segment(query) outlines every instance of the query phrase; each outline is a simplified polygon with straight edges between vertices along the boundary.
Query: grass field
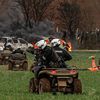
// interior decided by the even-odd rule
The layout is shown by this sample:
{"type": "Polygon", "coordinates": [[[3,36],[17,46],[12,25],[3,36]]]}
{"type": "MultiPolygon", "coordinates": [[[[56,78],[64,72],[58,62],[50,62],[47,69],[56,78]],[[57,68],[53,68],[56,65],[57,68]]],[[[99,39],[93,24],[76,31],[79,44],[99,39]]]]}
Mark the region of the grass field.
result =
{"type": "MultiPolygon", "coordinates": [[[[59,93],[55,96],[49,93],[50,94],[45,94],[47,93],[40,95],[36,94],[32,94],[28,92],[28,86],[30,78],[34,76],[33,75],[32,72],[28,71],[27,72],[15,71],[9,71],[7,70],[7,66],[0,66],[0,100],[100,100],[100,72],[81,71],[79,72],[80,74],[80,76],[79,76],[82,82],[83,88],[83,93],[79,95],[73,94],[75,95],[67,94],[69,95],[65,95],[61,93],[59,93]]],[[[91,60],[87,58],[90,56],[95,54],[96,58],[97,61],[99,57],[100,59],[100,52],[96,52],[92,53],[88,52],[75,52],[71,53],[74,59],[72,61],[68,62],[68,64],[73,65],[75,65],[81,68],[84,68],[91,67],[91,60]]],[[[32,58],[34,58],[29,54],[28,53],[29,66],[30,66],[32,62],[32,58]]]]}

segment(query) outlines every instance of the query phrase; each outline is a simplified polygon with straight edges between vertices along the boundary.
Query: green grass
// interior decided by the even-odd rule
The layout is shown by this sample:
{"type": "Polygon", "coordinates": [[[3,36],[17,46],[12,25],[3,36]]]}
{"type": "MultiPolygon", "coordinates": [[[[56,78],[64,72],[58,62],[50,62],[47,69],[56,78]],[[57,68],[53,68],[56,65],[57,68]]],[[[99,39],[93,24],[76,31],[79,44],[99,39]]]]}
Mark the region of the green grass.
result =
{"type": "MultiPolygon", "coordinates": [[[[40,95],[36,94],[32,94],[28,92],[28,86],[30,78],[33,77],[33,73],[29,71],[25,72],[19,71],[9,71],[7,70],[7,66],[0,66],[0,100],[100,100],[100,72],[81,71],[78,73],[80,73],[79,78],[81,79],[83,87],[83,93],[79,95],[70,95],[72,94],[65,95],[61,93],[59,93],[55,96],[54,97],[51,93],[47,94],[47,93],[40,95]]],[[[84,68],[91,67],[91,60],[87,58],[90,56],[95,54],[96,58],[97,61],[99,57],[100,59],[100,52],[98,53],[84,53],[86,52],[80,53],[81,52],[77,53],[71,53],[73,57],[73,60],[67,63],[71,65],[76,65],[77,67],[84,68]]],[[[29,66],[32,64],[33,59],[32,55],[28,54],[29,66]]]]}

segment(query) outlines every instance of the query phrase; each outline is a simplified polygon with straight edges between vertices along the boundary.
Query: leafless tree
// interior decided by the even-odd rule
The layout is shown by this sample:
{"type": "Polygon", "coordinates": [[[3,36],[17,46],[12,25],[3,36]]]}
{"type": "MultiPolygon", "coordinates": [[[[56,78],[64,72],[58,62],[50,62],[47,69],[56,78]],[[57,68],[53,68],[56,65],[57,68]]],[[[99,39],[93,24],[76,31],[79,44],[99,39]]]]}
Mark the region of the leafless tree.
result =
{"type": "Polygon", "coordinates": [[[66,28],[69,32],[70,37],[73,38],[75,37],[75,33],[77,28],[79,27],[80,20],[81,16],[80,18],[81,14],[80,7],[76,2],[72,3],[74,2],[70,3],[67,1],[69,0],[62,0],[64,1],[60,3],[60,6],[58,10],[59,12],[59,17],[61,21],[62,25],[61,23],[62,28],[66,30],[66,28]]]}
{"type": "Polygon", "coordinates": [[[33,14],[33,19],[35,23],[39,23],[38,22],[43,20],[44,18],[44,14],[45,16],[46,11],[49,6],[54,0],[31,0],[32,2],[32,14],[33,12],[32,16],[33,14]]]}
{"type": "Polygon", "coordinates": [[[94,18],[91,13],[91,12],[85,9],[81,9],[81,15],[82,19],[80,23],[81,23],[80,28],[82,31],[88,31],[89,32],[94,30],[95,28],[95,23],[94,18]]]}
{"type": "Polygon", "coordinates": [[[31,3],[30,0],[16,0],[19,4],[21,8],[22,12],[23,13],[26,26],[29,26],[31,28],[32,27],[30,15],[31,6],[30,8],[31,3]]]}
{"type": "Polygon", "coordinates": [[[32,27],[32,23],[34,23],[36,25],[41,21],[45,19],[44,16],[46,12],[46,10],[52,2],[53,1],[55,0],[17,0],[21,7],[25,18],[26,24],[27,25],[30,27],[32,27]]]}

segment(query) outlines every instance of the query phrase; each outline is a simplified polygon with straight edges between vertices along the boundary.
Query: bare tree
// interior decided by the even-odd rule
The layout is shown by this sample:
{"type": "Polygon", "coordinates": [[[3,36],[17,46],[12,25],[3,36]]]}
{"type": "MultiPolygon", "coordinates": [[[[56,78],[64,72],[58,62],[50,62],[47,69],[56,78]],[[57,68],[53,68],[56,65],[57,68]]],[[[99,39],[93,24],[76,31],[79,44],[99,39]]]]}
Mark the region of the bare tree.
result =
{"type": "Polygon", "coordinates": [[[95,24],[94,18],[89,10],[85,9],[81,9],[81,15],[82,19],[80,23],[81,23],[80,29],[83,31],[88,31],[89,32],[94,30],[96,25],[95,24]]]}
{"type": "Polygon", "coordinates": [[[52,2],[53,1],[55,0],[31,0],[32,2],[32,14],[33,12],[32,16],[33,14],[33,19],[35,23],[39,23],[38,22],[43,20],[44,19],[44,15],[45,15],[47,9],[52,2]]]}
{"type": "Polygon", "coordinates": [[[70,3],[67,1],[69,0],[62,0],[64,1],[60,3],[60,6],[58,10],[59,12],[59,17],[61,21],[62,25],[61,23],[62,29],[66,29],[65,30],[67,29],[69,33],[70,37],[70,38],[74,38],[75,36],[75,34],[76,30],[79,26],[81,15],[80,7],[76,2],[72,3],[74,2],[70,3]]]}
{"type": "Polygon", "coordinates": [[[30,0],[17,0],[17,1],[19,4],[21,8],[22,12],[23,13],[26,26],[30,27],[31,28],[32,27],[30,15],[31,6],[30,8],[31,3],[30,0]]]}
{"type": "Polygon", "coordinates": [[[17,0],[21,7],[25,18],[26,24],[26,26],[27,24],[30,28],[32,25],[33,22],[36,26],[40,21],[44,20],[44,16],[46,12],[46,10],[52,2],[53,1],[55,0],[17,0]]]}

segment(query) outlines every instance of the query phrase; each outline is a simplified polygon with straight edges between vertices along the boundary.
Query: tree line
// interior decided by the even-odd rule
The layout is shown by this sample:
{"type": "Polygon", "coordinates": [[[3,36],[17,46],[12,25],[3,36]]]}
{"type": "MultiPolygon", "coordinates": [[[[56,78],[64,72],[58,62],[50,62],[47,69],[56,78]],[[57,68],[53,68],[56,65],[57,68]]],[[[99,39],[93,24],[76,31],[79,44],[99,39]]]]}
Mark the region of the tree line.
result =
{"type": "Polygon", "coordinates": [[[57,36],[59,32],[63,34],[61,38],[63,38],[65,41],[68,37],[70,41],[71,39],[73,43],[77,42],[76,35],[78,29],[82,31],[80,32],[83,34],[89,32],[89,37],[91,33],[90,31],[93,31],[95,28],[95,23],[92,16],[89,15],[92,14],[85,9],[81,8],[77,1],[78,0],[15,0],[16,4],[17,3],[16,7],[20,8],[21,12],[23,15],[23,23],[18,17],[16,21],[14,20],[10,25],[11,28],[10,29],[9,34],[7,30],[3,30],[3,32],[11,35],[11,36],[15,35],[19,37],[23,37],[27,39],[27,36],[31,37],[35,34],[32,33],[36,33],[38,35],[47,35],[45,36],[56,33],[57,36]]]}

